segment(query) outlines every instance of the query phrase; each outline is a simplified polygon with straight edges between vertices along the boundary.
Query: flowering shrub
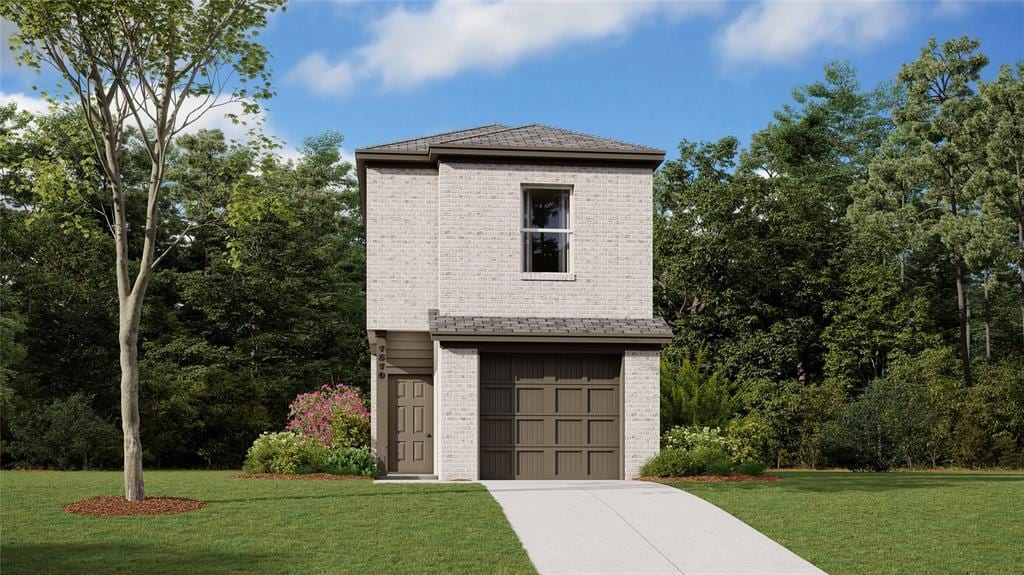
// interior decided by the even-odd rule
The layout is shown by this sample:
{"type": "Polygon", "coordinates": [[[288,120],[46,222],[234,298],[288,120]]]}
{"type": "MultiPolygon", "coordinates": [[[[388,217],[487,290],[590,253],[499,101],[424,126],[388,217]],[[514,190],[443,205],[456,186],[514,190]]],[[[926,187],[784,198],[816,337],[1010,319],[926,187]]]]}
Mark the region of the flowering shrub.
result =
{"type": "Polygon", "coordinates": [[[678,426],[667,430],[662,438],[662,447],[668,449],[679,449],[685,451],[692,451],[707,448],[725,452],[734,463],[741,463],[759,460],[758,451],[751,443],[753,439],[748,432],[746,427],[736,427],[736,433],[723,433],[718,427],[678,426]]]}
{"type": "Polygon", "coordinates": [[[332,446],[333,434],[332,422],[337,413],[345,412],[369,420],[369,413],[355,389],[342,383],[335,386],[324,385],[319,390],[298,395],[289,408],[289,420],[286,429],[298,434],[304,439],[313,440],[324,446],[332,446]]]}

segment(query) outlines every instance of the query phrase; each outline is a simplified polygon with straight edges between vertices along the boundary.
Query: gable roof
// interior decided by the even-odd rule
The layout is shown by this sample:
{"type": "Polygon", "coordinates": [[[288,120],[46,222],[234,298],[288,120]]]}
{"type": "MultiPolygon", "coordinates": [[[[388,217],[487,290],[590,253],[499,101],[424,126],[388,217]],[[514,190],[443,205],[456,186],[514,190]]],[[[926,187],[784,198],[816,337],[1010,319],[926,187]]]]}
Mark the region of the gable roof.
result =
{"type": "Polygon", "coordinates": [[[654,169],[664,160],[665,151],[655,148],[539,124],[532,124],[514,127],[501,124],[490,124],[361,148],[355,151],[356,164],[361,206],[365,214],[366,196],[366,163],[436,165],[441,158],[457,158],[475,160],[489,160],[567,163],[594,163],[639,166],[654,169]]]}

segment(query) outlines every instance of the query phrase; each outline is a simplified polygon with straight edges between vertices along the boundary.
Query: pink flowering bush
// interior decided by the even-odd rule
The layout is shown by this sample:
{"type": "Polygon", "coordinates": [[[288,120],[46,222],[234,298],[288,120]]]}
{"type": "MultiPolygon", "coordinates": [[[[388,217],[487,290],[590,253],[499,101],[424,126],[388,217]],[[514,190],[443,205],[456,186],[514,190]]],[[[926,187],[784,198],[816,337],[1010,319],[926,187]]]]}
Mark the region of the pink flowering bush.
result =
{"type": "Polygon", "coordinates": [[[303,439],[312,440],[324,446],[331,446],[333,442],[333,430],[332,423],[337,415],[343,413],[352,417],[366,420],[368,430],[369,412],[364,405],[355,388],[342,384],[333,386],[325,385],[318,390],[298,395],[289,408],[289,420],[286,429],[300,435],[303,439]]]}

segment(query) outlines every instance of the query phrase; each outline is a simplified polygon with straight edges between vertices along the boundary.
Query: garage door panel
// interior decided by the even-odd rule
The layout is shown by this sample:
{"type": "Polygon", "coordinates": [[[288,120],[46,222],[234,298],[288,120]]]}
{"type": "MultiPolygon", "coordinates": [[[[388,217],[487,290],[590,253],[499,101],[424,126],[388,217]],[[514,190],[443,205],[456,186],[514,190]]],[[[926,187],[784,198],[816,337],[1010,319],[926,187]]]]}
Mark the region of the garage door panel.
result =
{"type": "Polygon", "coordinates": [[[514,412],[514,405],[513,398],[515,389],[511,386],[498,387],[485,385],[481,389],[481,412],[498,415],[512,415],[514,412]]]}
{"type": "Polygon", "coordinates": [[[555,390],[555,405],[554,412],[557,414],[583,414],[586,410],[586,390],[582,387],[560,387],[555,390]]]}
{"type": "Polygon", "coordinates": [[[516,413],[521,415],[524,414],[542,414],[546,412],[545,405],[545,397],[546,393],[543,387],[532,386],[530,387],[518,387],[515,389],[516,397],[516,413]]]}
{"type": "Polygon", "coordinates": [[[600,388],[591,388],[587,390],[587,413],[597,415],[614,415],[618,413],[618,390],[610,387],[602,387],[600,388]]]}
{"type": "Polygon", "coordinates": [[[515,474],[513,464],[513,458],[514,450],[510,448],[505,450],[486,449],[481,452],[481,469],[488,469],[488,479],[515,479],[515,474]]]}
{"type": "Polygon", "coordinates": [[[584,420],[560,419],[555,421],[555,437],[554,444],[561,446],[581,446],[585,444],[584,424],[584,420]]]}
{"type": "Polygon", "coordinates": [[[481,443],[480,474],[483,479],[555,479],[618,478],[621,466],[620,388],[618,376],[622,356],[577,354],[500,355],[482,354],[481,359],[481,443]]]}
{"type": "Polygon", "coordinates": [[[560,450],[555,452],[555,476],[558,478],[569,479],[582,478],[586,477],[585,458],[584,452],[580,451],[568,451],[560,450]]]}
{"type": "Polygon", "coordinates": [[[513,429],[513,418],[483,418],[481,421],[481,444],[493,446],[508,446],[510,447],[514,445],[513,429]]]}
{"type": "Polygon", "coordinates": [[[587,422],[587,442],[590,446],[617,447],[619,443],[619,426],[617,420],[607,419],[592,419],[587,422]]]}

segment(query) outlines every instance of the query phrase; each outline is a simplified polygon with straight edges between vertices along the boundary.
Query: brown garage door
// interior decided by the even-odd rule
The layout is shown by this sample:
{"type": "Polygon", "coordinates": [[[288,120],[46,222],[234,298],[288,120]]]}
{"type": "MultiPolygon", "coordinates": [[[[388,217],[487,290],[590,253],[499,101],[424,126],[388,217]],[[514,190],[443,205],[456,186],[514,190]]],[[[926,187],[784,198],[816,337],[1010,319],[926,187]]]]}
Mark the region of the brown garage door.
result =
{"type": "Polygon", "coordinates": [[[621,477],[621,423],[620,355],[564,354],[482,354],[480,366],[481,392],[480,401],[481,431],[480,475],[482,479],[617,479],[621,477]]]}

